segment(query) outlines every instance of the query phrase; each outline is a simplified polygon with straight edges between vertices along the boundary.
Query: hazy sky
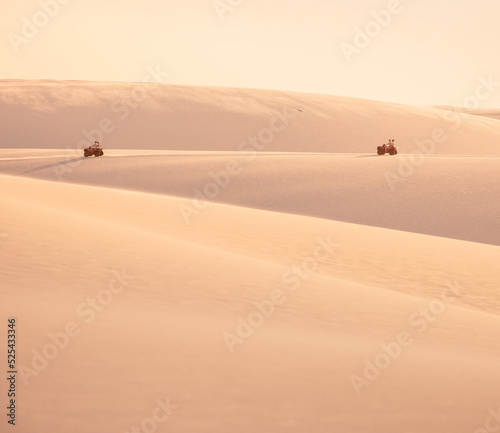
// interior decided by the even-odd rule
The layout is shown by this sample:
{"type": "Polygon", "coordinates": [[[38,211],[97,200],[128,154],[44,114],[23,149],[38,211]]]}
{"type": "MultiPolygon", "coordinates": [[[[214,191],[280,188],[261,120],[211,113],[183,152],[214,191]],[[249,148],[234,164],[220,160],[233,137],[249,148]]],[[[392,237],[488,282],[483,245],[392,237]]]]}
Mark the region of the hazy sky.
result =
{"type": "Polygon", "coordinates": [[[104,81],[141,81],[149,68],[159,68],[169,74],[165,83],[281,89],[332,94],[419,104],[461,104],[477,90],[481,77],[499,85],[490,84],[490,95],[481,91],[481,107],[500,106],[500,24],[500,2],[495,0],[183,0],[19,0],[2,4],[0,27],[4,33],[0,45],[0,78],[99,80],[104,81]],[[373,13],[389,9],[393,12],[378,14],[383,24],[377,24],[373,13]],[[359,36],[358,28],[372,36],[359,36]]]}

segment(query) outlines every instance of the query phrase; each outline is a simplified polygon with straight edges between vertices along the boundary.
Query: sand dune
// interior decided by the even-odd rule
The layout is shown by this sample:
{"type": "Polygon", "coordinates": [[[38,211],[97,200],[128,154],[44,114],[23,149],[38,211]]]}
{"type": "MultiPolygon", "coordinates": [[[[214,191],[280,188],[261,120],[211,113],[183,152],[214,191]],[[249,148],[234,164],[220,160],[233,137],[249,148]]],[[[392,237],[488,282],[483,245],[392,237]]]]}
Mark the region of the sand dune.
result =
{"type": "Polygon", "coordinates": [[[493,108],[487,109],[488,108],[476,109],[466,108],[462,106],[437,106],[433,108],[436,108],[448,111],[462,113],[489,118],[497,120],[500,120],[500,109],[491,109],[493,108]]]}
{"type": "MultiPolygon", "coordinates": [[[[6,121],[0,137],[0,242],[1,316],[17,318],[19,432],[47,433],[128,432],[362,432],[482,432],[498,423],[500,300],[498,294],[500,247],[498,121],[471,116],[451,117],[441,110],[343,98],[268,91],[162,86],[148,86],[147,96],[121,120],[136,84],[1,81],[0,112],[6,121]],[[83,128],[92,128],[107,117],[114,132],[102,135],[106,154],[101,158],[82,158],[83,128]],[[401,146],[399,156],[374,156],[374,145],[394,134],[401,146]]],[[[4,331],[0,345],[8,346],[4,331]]]]}
{"type": "Polygon", "coordinates": [[[419,152],[422,142],[435,141],[435,154],[459,154],[500,155],[500,148],[496,145],[500,132],[500,124],[495,120],[437,109],[342,97],[249,89],[211,88],[135,83],[89,83],[83,82],[2,80],[0,84],[0,114],[4,122],[0,137],[0,144],[5,148],[78,148],[95,139],[101,139],[107,148],[124,149],[222,150],[233,151],[248,147],[249,138],[255,137],[263,151],[372,153],[376,146],[392,138],[396,139],[403,153],[419,152]]]}
{"type": "MultiPolygon", "coordinates": [[[[0,152],[0,173],[17,174],[44,179],[119,188],[183,197],[189,200],[180,212],[188,223],[194,222],[204,207],[195,205],[199,201],[216,202],[317,217],[471,241],[500,245],[500,201],[490,199],[500,194],[500,184],[496,175],[500,170],[500,158],[400,155],[396,158],[359,154],[353,155],[248,153],[234,152],[198,153],[194,152],[132,155],[127,151],[106,151],[106,159],[86,159],[79,153],[44,158],[20,156],[15,159],[2,158],[4,151],[0,152]]],[[[43,155],[43,151],[36,151],[36,155],[43,155]]]]}
{"type": "Polygon", "coordinates": [[[304,431],[323,431],[340,426],[350,431],[370,431],[375,425],[388,431],[456,429],[469,432],[482,418],[481,408],[493,400],[499,384],[496,363],[500,354],[496,343],[500,325],[496,292],[498,247],[489,246],[291,215],[213,204],[190,231],[178,213],[179,199],[139,193],[2,176],[2,229],[8,232],[9,266],[3,272],[4,287],[16,287],[16,291],[4,290],[3,314],[14,310],[29,332],[24,333],[21,357],[27,368],[34,357],[31,348],[41,353],[51,341],[50,336],[60,333],[70,321],[76,323],[81,331],[37,375],[24,373],[28,385],[22,389],[27,430],[62,431],[58,413],[70,414],[78,420],[72,432],[125,430],[152,411],[143,403],[170,395],[172,403],[180,405],[159,431],[304,431]],[[379,378],[360,388],[352,386],[352,376],[364,377],[365,359],[373,359],[402,332],[411,336],[410,343],[379,378]],[[271,316],[240,343],[228,344],[223,335],[237,335],[238,317],[246,318],[271,298],[275,289],[283,293],[271,316]],[[117,274],[123,275],[124,289],[109,299],[103,295],[117,274]],[[314,273],[307,266],[321,240],[328,246],[314,273]],[[424,318],[420,312],[436,303],[444,292],[454,300],[424,318]],[[103,311],[92,313],[91,297],[103,311]],[[465,385],[470,390],[465,396],[459,392],[465,385]],[[88,415],[100,411],[98,419],[88,415]],[[388,259],[396,264],[385,268],[388,259]],[[475,260],[465,260],[464,252],[475,260]],[[291,271],[298,265],[302,273],[291,271]],[[362,420],[354,414],[364,412],[362,420]]]}

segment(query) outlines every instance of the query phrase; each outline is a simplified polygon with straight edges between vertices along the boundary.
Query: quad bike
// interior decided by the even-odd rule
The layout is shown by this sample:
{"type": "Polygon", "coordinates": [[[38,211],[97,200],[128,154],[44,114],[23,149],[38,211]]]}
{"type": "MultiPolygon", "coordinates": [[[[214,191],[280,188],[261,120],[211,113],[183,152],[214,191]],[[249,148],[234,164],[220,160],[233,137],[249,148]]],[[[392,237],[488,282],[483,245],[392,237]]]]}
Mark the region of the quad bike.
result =
{"type": "Polygon", "coordinates": [[[99,147],[91,147],[93,146],[84,149],[84,156],[87,157],[96,156],[94,157],[102,156],[103,154],[103,149],[99,147]]]}
{"type": "Polygon", "coordinates": [[[390,144],[384,144],[380,146],[377,147],[377,154],[380,155],[384,155],[387,153],[390,155],[396,155],[398,152],[397,147],[392,143],[388,143],[390,144]]]}

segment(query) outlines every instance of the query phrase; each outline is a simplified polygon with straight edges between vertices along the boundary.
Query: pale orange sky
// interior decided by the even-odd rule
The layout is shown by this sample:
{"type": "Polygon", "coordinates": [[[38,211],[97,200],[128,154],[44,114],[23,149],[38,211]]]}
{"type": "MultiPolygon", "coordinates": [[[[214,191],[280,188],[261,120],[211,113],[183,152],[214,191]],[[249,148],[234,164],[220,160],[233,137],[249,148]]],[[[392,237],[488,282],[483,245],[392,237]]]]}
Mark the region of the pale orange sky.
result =
{"type": "Polygon", "coordinates": [[[418,104],[462,104],[469,96],[474,95],[482,77],[491,81],[491,95],[481,92],[480,107],[500,106],[500,61],[497,54],[499,5],[498,0],[356,0],[350,1],[322,0],[129,0],[125,2],[114,0],[20,0],[1,6],[0,27],[5,31],[0,46],[0,78],[97,80],[102,81],[142,81],[148,67],[160,67],[169,74],[166,82],[178,84],[208,85],[279,89],[332,94],[418,104]],[[367,47],[355,46],[356,27],[373,34],[367,47]],[[393,12],[386,16],[386,28],[376,23],[373,13],[390,7],[393,12]],[[348,60],[341,48],[342,43],[358,49],[348,60]],[[213,4],[217,3],[228,8],[217,12],[213,4]]]}

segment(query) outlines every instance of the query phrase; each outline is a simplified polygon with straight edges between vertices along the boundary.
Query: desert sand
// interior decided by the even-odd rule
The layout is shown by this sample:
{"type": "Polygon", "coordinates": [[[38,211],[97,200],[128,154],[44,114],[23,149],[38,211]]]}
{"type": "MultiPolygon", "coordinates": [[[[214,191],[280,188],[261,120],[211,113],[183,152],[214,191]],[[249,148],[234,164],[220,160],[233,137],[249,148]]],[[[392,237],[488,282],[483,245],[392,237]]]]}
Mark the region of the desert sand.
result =
{"type": "Polygon", "coordinates": [[[0,85],[0,111],[6,120],[0,136],[0,239],[1,317],[17,317],[20,432],[275,432],[483,432],[500,425],[498,390],[500,386],[499,308],[500,210],[500,121],[438,109],[346,98],[272,91],[151,85],[125,118],[123,106],[140,84],[3,81],[0,85]],[[88,140],[101,138],[105,153],[101,158],[84,158],[80,147],[88,140]],[[375,156],[375,147],[394,137],[399,148],[398,156],[375,156]]]}

